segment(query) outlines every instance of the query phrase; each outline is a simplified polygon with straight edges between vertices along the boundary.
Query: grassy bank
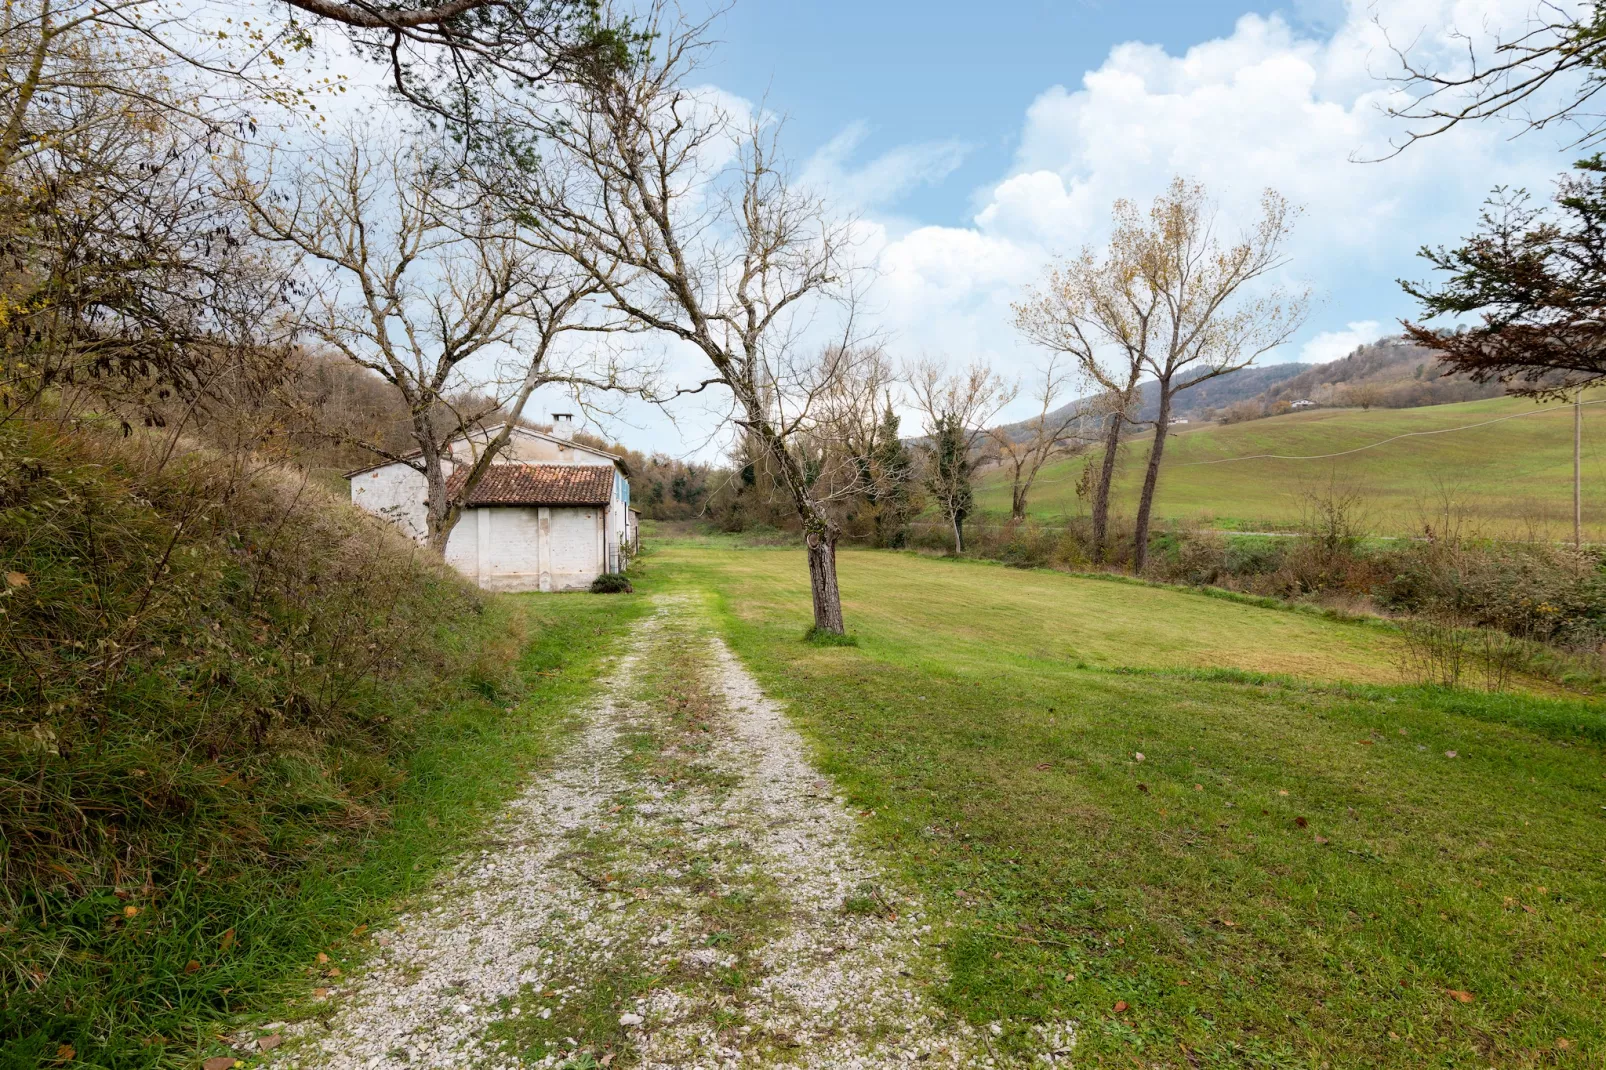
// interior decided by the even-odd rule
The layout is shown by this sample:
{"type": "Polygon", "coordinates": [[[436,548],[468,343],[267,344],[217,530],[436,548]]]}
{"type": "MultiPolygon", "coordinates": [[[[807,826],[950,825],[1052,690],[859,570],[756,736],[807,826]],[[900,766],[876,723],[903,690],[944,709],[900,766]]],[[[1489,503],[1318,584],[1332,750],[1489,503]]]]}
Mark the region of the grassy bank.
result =
{"type": "MultiPolygon", "coordinates": [[[[1303,491],[1339,484],[1363,493],[1367,527],[1383,534],[1420,535],[1425,523],[1444,533],[1447,519],[1467,534],[1524,539],[1536,530],[1541,536],[1561,538],[1571,535],[1572,413],[1568,405],[1552,405],[1543,413],[1495,423],[1484,422],[1535,410],[1534,403],[1516,397],[1399,410],[1322,409],[1223,426],[1207,425],[1176,428],[1168,441],[1155,505],[1158,520],[1204,520],[1214,526],[1243,530],[1284,529],[1301,524],[1303,491]],[[1310,456],[1341,453],[1400,435],[1421,435],[1323,460],[1261,459],[1214,463],[1254,455],[1310,456]],[[1468,430],[1422,435],[1482,423],[1468,430]]],[[[1606,503],[1598,494],[1606,479],[1606,404],[1584,408],[1584,471],[1586,538],[1599,539],[1606,530],[1606,503]]],[[[1031,496],[1031,514],[1047,519],[1086,511],[1074,492],[1085,461],[1078,458],[1045,467],[1031,496]]],[[[1147,442],[1139,437],[1128,446],[1114,491],[1117,510],[1133,515],[1147,457],[1147,442]]],[[[978,508],[994,515],[1009,513],[1010,486],[995,473],[981,479],[976,495],[978,508]]]]}
{"type": "Polygon", "coordinates": [[[640,606],[635,598],[485,599],[380,526],[310,488],[202,455],[166,460],[129,443],[15,430],[0,445],[0,545],[5,641],[0,650],[0,818],[5,832],[0,907],[0,965],[8,992],[0,1018],[0,1066],[193,1066],[201,1055],[225,1053],[220,1034],[286,1010],[334,972],[393,898],[419,886],[555,746],[609,643],[640,606]]]}
{"type": "Polygon", "coordinates": [[[1388,684],[1383,630],[1189,594],[901,555],[844,553],[840,566],[853,647],[822,648],[799,641],[808,621],[806,568],[799,550],[717,551],[686,545],[655,554],[656,585],[713,591],[729,641],[816,745],[820,762],[867,815],[868,835],[955,927],[941,950],[952,976],[942,998],[975,1022],[1004,1021],[1000,1046],[1028,1022],[1075,1020],[1079,1065],[1240,1066],[1527,1066],[1598,1064],[1606,1044],[1599,1008],[1606,996],[1606,774],[1599,703],[1411,688],[1388,684]]]}

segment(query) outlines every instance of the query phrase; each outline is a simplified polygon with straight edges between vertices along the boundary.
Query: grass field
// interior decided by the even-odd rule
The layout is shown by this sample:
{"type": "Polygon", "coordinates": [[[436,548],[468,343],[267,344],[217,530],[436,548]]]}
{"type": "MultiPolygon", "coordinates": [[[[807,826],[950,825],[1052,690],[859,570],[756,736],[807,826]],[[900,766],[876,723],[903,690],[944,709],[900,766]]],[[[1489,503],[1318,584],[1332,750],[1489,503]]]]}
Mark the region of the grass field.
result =
{"type": "Polygon", "coordinates": [[[977,1023],[1000,1022],[999,1047],[1037,1021],[1077,1022],[1077,1065],[1355,1067],[1600,1065],[1606,1053],[1606,772],[1606,711],[1582,701],[1442,692],[1387,684],[1392,660],[1387,630],[1172,591],[908,555],[844,552],[840,572],[853,647],[807,644],[808,591],[802,551],[677,543],[654,550],[641,563],[646,589],[701,591],[736,652],[790,711],[865,821],[873,845],[949,926],[940,948],[951,976],[939,998],[977,1023]]]}
{"type": "MultiPolygon", "coordinates": [[[[1155,508],[1161,519],[1203,519],[1225,528],[1252,530],[1298,524],[1304,490],[1337,484],[1363,493],[1368,527],[1386,534],[1420,533],[1425,523],[1443,530],[1447,505],[1468,530],[1499,537],[1525,537],[1534,524],[1555,537],[1571,533],[1572,413],[1570,406],[1552,405],[1547,412],[1460,431],[1410,438],[1329,460],[1247,460],[1230,463],[1201,463],[1260,454],[1303,456],[1341,452],[1399,435],[1459,427],[1535,410],[1534,403],[1514,397],[1401,410],[1322,409],[1236,424],[1177,428],[1168,441],[1155,508]]],[[[1583,467],[1585,522],[1592,538],[1606,538],[1606,404],[1584,407],[1583,467]]],[[[1080,511],[1074,489],[1086,460],[1077,458],[1044,468],[1032,495],[1030,512],[1046,519],[1080,511]]],[[[1141,437],[1126,447],[1116,489],[1117,502],[1129,515],[1134,512],[1149,447],[1141,437]]],[[[977,486],[977,504],[984,512],[1008,514],[1009,485],[991,472],[977,486]]]]}

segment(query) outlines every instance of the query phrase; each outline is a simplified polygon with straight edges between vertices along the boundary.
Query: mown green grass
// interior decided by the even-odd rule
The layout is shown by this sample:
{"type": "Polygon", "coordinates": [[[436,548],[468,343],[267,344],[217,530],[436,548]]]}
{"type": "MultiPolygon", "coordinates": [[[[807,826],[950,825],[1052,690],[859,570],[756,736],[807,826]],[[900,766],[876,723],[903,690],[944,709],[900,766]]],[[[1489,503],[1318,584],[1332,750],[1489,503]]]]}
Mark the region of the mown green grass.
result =
{"type": "MultiPolygon", "coordinates": [[[[1198,463],[1265,453],[1305,457],[1353,449],[1400,434],[1446,429],[1534,410],[1535,403],[1515,397],[1399,410],[1323,409],[1224,426],[1208,425],[1177,428],[1168,440],[1156,502],[1157,517],[1173,520],[1205,519],[1222,527],[1245,529],[1299,524],[1304,492],[1338,486],[1360,492],[1368,528],[1388,534],[1420,534],[1425,524],[1444,529],[1447,509],[1465,532],[1497,537],[1526,537],[1532,528],[1556,537],[1571,533],[1572,441],[1573,420],[1570,405],[1550,405],[1549,411],[1463,431],[1406,439],[1340,458],[1306,461],[1249,460],[1217,464],[1198,463]]],[[[1585,522],[1594,538],[1606,532],[1606,404],[1584,408],[1585,522]]],[[[1078,458],[1045,467],[1033,490],[1030,512],[1051,519],[1085,510],[1074,494],[1085,460],[1078,458]]],[[[1132,515],[1147,459],[1148,442],[1140,437],[1127,446],[1115,490],[1116,507],[1132,515]]],[[[1010,486],[994,472],[980,480],[975,498],[983,512],[1008,515],[1010,486]]]]}
{"type": "Polygon", "coordinates": [[[867,815],[866,835],[952,928],[940,951],[952,976],[941,998],[974,1022],[1020,1022],[1076,1021],[1078,1066],[1360,1067],[1600,1065],[1606,1052],[1606,784],[1606,716],[1598,703],[1348,683],[1388,663],[1382,630],[1175,592],[892,554],[843,553],[840,569],[853,647],[820,647],[802,640],[810,618],[803,552],[669,546],[647,558],[647,587],[712,591],[728,641],[814,744],[818,761],[867,815]],[[1244,670],[1281,664],[1282,678],[1244,670]]]}
{"type": "Polygon", "coordinates": [[[10,981],[0,1033],[0,1066],[194,1066],[204,1054],[229,1054],[216,1035],[305,1009],[313,986],[334,984],[325,974],[363,951],[362,932],[384,920],[398,898],[423,887],[533,771],[551,760],[573,725],[577,705],[593,689],[604,654],[645,605],[638,596],[505,596],[486,627],[522,627],[530,637],[517,666],[526,688],[512,706],[496,694],[466,696],[419,718],[402,767],[405,775],[388,800],[388,819],[326,837],[312,865],[240,872],[227,882],[195,876],[155,894],[118,898],[109,891],[84,899],[68,920],[10,936],[17,962],[27,962],[30,943],[59,949],[46,984],[32,991],[10,981]]]}

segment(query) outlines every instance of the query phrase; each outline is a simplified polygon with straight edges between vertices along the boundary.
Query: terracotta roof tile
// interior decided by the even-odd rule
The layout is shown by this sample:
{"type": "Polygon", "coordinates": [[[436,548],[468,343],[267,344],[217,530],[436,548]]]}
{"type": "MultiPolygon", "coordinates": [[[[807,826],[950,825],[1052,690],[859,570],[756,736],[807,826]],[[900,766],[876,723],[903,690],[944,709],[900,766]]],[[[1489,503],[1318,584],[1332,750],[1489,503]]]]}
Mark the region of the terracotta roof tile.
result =
{"type": "MultiPolygon", "coordinates": [[[[505,463],[491,465],[464,503],[468,506],[499,505],[606,505],[613,496],[615,468],[611,465],[573,465],[505,463]]],[[[460,470],[448,479],[448,493],[454,496],[460,492],[467,470],[460,470]]]]}

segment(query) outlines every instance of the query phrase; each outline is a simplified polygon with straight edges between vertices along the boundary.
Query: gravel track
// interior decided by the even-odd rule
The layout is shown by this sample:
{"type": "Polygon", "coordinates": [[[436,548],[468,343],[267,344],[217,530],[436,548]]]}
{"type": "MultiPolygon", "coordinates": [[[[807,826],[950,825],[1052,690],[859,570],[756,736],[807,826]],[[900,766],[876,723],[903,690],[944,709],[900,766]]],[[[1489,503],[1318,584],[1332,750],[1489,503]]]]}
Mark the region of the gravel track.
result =
{"type": "Polygon", "coordinates": [[[314,1018],[292,1027],[278,1063],[296,1069],[624,1066],[653,1070],[782,1066],[833,1068],[993,1065],[984,1036],[933,1008],[925,993],[942,979],[926,946],[936,939],[918,902],[896,889],[857,846],[854,816],[808,762],[802,739],[717,636],[692,600],[664,598],[631,635],[568,752],[507,809],[476,850],[389,930],[375,935],[376,955],[314,1018]]]}

